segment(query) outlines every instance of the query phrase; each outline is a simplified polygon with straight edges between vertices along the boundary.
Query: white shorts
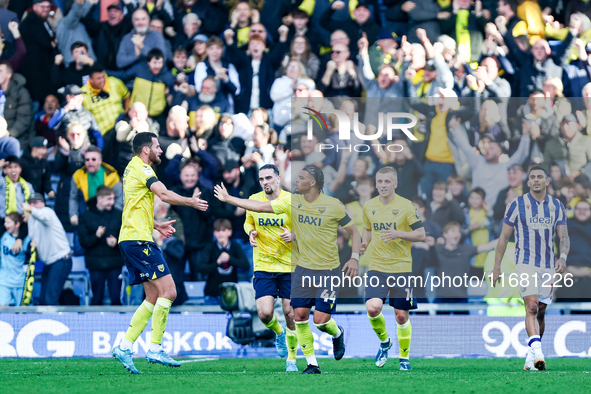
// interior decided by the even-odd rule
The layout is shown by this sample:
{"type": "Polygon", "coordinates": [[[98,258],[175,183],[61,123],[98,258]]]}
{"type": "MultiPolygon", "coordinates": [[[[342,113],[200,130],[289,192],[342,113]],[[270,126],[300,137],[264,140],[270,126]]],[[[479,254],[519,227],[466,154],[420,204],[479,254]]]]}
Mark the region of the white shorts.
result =
{"type": "Polygon", "coordinates": [[[529,296],[537,296],[539,302],[549,305],[552,301],[555,273],[556,273],[554,269],[542,268],[524,264],[516,264],[515,267],[518,283],[518,288],[522,298],[529,296]]]}

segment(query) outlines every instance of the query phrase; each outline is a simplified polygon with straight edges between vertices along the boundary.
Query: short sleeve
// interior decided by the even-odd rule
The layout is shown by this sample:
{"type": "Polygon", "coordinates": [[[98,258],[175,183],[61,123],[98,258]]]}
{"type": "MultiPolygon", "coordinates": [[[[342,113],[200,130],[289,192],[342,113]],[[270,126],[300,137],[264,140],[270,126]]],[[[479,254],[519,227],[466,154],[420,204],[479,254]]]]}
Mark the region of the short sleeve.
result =
{"type": "MultiPolygon", "coordinates": [[[[363,225],[364,229],[369,230],[371,230],[371,222],[367,214],[368,210],[365,206],[363,209],[363,225]]],[[[367,203],[366,204],[367,206],[367,203]]]]}
{"type": "Polygon", "coordinates": [[[411,202],[406,205],[406,219],[408,224],[412,230],[415,230],[419,228],[423,227],[423,225],[419,215],[418,211],[411,202]]]}
{"type": "Polygon", "coordinates": [[[342,227],[348,227],[348,226],[353,224],[352,220],[351,219],[347,213],[345,207],[343,203],[337,199],[333,199],[335,218],[338,222],[338,224],[342,227]]]}
{"type": "Polygon", "coordinates": [[[518,206],[518,200],[517,198],[514,200],[507,206],[504,217],[503,222],[512,227],[514,227],[517,219],[518,213],[517,204],[518,206]]]}
{"type": "Polygon", "coordinates": [[[153,183],[159,182],[158,181],[158,179],[152,167],[147,165],[141,165],[143,166],[138,166],[138,171],[137,169],[136,173],[141,182],[149,189],[153,183]]]}
{"type": "Polygon", "coordinates": [[[288,214],[290,213],[291,205],[291,196],[290,194],[286,194],[285,196],[275,200],[271,201],[271,206],[275,214],[281,214],[283,213],[288,214]]]}
{"type": "Polygon", "coordinates": [[[556,225],[567,225],[567,219],[564,205],[559,201],[558,202],[558,216],[556,221],[556,225]]]}

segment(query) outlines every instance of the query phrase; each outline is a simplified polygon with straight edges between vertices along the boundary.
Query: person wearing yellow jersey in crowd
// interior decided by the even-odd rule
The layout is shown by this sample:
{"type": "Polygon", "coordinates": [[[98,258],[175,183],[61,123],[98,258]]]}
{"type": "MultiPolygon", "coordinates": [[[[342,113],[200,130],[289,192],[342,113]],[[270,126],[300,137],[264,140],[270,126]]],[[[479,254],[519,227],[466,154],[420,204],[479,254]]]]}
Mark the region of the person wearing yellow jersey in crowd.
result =
{"type": "MultiPolygon", "coordinates": [[[[254,276],[253,283],[258,314],[264,325],[275,332],[277,352],[280,357],[288,356],[286,364],[286,372],[297,372],[296,358],[297,350],[297,341],[293,310],[290,303],[291,293],[291,244],[294,237],[291,231],[291,210],[281,214],[262,213],[247,211],[244,227],[245,232],[249,235],[250,244],[253,248],[254,276]],[[274,314],[274,305],[276,296],[283,298],[283,309],[286,321],[286,326],[282,326],[274,314]]],[[[249,199],[257,201],[273,201],[292,194],[279,188],[280,183],[279,170],[275,165],[267,164],[259,169],[259,182],[264,191],[250,195],[249,199]]]]}
{"type": "Polygon", "coordinates": [[[339,287],[330,285],[337,279],[341,279],[337,240],[338,227],[342,226],[353,241],[351,257],[342,268],[343,274],[352,278],[357,275],[360,243],[359,233],[347,213],[343,204],[338,200],[321,193],[324,187],[324,176],[321,169],[313,165],[307,165],[301,171],[296,180],[296,194],[288,195],[272,201],[259,201],[240,199],[229,195],[223,184],[214,186],[214,194],[219,200],[251,211],[280,214],[291,212],[291,217],[295,219],[292,224],[299,252],[293,256],[292,264],[296,265],[292,280],[292,294],[291,303],[295,313],[296,335],[308,365],[303,374],[321,374],[314,352],[314,340],[308,321],[312,306],[315,306],[314,323],[319,330],[332,336],[334,357],[338,361],[344,356],[345,348],[344,329],[330,317],[335,312],[339,287]]]}
{"type": "Polygon", "coordinates": [[[425,141],[422,148],[424,152],[417,152],[417,156],[425,157],[424,171],[425,175],[421,178],[421,186],[424,196],[431,196],[433,185],[439,181],[445,182],[450,175],[456,173],[454,155],[452,150],[457,150],[456,146],[450,143],[448,135],[449,128],[448,123],[454,116],[463,120],[471,119],[477,111],[475,100],[471,99],[464,101],[465,106],[459,107],[456,93],[452,89],[439,88],[436,92],[434,99],[434,105],[425,104],[419,99],[410,99],[411,107],[427,117],[426,126],[425,141]]]}
{"type": "Polygon", "coordinates": [[[149,132],[136,134],[133,141],[134,156],[126,168],[123,176],[124,207],[119,242],[121,252],[129,273],[130,285],[142,284],[147,297],[133,315],[128,329],[120,345],[114,348],[112,354],[130,373],[139,374],[132,360],[132,345],[142,332],[153,314],[151,342],[149,350],[146,354],[147,361],[173,367],[180,367],[180,363],[172,359],[162,348],[161,344],[171,306],[176,296],[176,287],[160,248],[154,243],[153,232],[158,231],[164,239],[176,232],[172,225],[175,221],[159,222],[154,221],[154,196],[157,195],[163,202],[173,205],[189,206],[203,211],[207,209],[208,203],[199,198],[199,193],[190,198],[183,197],[169,190],[157,178],[151,166],[160,164],[162,151],[156,134],[149,132]]]}
{"type": "MultiPolygon", "coordinates": [[[[466,218],[466,223],[468,226],[470,241],[472,245],[477,247],[489,243],[492,239],[491,235],[492,207],[485,201],[486,193],[482,188],[476,187],[470,191],[468,202],[469,208],[466,218]]],[[[473,257],[471,263],[470,276],[477,276],[481,277],[483,273],[483,269],[487,253],[482,252],[473,257]]]]}
{"type": "Polygon", "coordinates": [[[387,362],[388,351],[392,346],[392,341],[387,332],[382,309],[387,296],[390,304],[395,309],[397,325],[397,336],[399,344],[400,370],[410,371],[409,352],[412,329],[409,319],[409,310],[417,309],[417,302],[413,294],[413,285],[409,279],[412,273],[411,243],[426,240],[426,233],[417,210],[410,201],[394,193],[398,184],[396,170],[391,167],[382,167],[376,174],[376,184],[379,195],[364,204],[363,211],[364,230],[361,252],[369,256],[369,270],[367,279],[366,304],[370,323],[381,342],[375,361],[376,366],[381,367],[387,362]]]}

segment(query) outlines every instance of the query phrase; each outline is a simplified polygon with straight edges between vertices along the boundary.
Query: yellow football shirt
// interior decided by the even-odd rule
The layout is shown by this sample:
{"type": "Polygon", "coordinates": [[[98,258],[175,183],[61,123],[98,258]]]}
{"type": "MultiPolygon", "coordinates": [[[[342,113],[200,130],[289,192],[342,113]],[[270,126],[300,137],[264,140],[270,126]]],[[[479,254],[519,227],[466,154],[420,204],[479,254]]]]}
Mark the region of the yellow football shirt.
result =
{"type": "Polygon", "coordinates": [[[292,256],[294,265],[315,270],[330,270],[340,266],[337,242],[337,232],[339,225],[345,228],[354,224],[345,211],[345,207],[338,199],[321,194],[314,202],[308,203],[301,194],[293,194],[270,202],[276,214],[291,212],[293,230],[296,234],[296,238],[299,254],[292,256]]]}
{"type": "Polygon", "coordinates": [[[118,242],[131,240],[134,241],[146,241],[153,242],[154,216],[154,193],[150,190],[149,186],[158,180],[151,166],[144,163],[138,156],[134,156],[125,169],[123,179],[124,205],[121,230],[118,242]]]}
{"type": "Polygon", "coordinates": [[[372,239],[366,252],[369,256],[369,270],[387,273],[403,273],[412,272],[411,242],[400,238],[389,242],[382,241],[379,233],[389,227],[401,231],[409,232],[423,226],[416,209],[410,201],[396,194],[394,198],[387,206],[382,203],[379,196],[372,199],[364,204],[364,228],[372,231],[372,239]]]}
{"type": "MultiPolygon", "coordinates": [[[[286,228],[291,232],[291,209],[282,214],[262,213],[247,211],[244,227],[245,232],[249,235],[252,229],[257,230],[257,239],[258,247],[253,248],[254,271],[260,271],[276,273],[287,273],[291,272],[291,243],[286,242],[280,237],[283,232],[280,227],[286,228]]],[[[260,192],[252,195],[248,199],[259,201],[268,201],[265,191],[260,192]]],[[[285,197],[289,199],[292,194],[282,189],[278,198],[285,197]]]]}

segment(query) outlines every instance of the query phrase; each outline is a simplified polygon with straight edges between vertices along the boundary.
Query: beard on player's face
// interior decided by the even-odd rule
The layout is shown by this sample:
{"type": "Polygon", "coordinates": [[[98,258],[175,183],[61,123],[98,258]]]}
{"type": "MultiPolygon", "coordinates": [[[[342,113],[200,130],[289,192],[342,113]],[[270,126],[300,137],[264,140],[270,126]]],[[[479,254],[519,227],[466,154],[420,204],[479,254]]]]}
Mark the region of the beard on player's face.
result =
{"type": "Polygon", "coordinates": [[[149,158],[152,163],[157,165],[161,163],[161,160],[157,152],[151,149],[150,152],[149,158]]]}

